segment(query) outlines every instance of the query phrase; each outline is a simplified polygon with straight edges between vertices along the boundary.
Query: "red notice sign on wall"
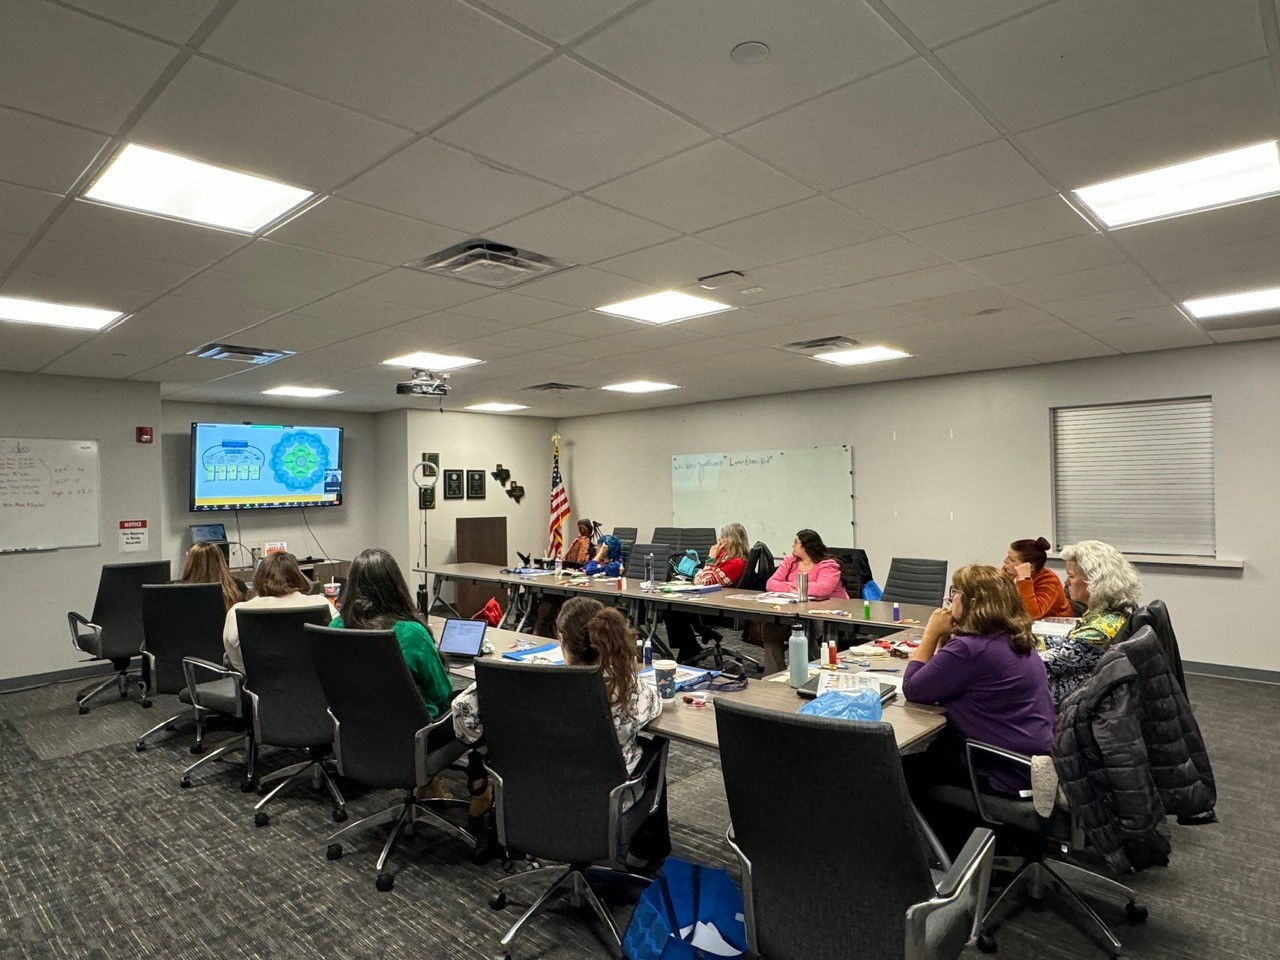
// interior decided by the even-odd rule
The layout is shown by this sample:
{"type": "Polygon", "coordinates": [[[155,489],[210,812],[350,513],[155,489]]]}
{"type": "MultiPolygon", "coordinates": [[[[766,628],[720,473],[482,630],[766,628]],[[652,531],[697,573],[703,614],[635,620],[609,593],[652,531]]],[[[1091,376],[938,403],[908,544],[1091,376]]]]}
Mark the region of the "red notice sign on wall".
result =
{"type": "Polygon", "coordinates": [[[119,520],[119,549],[121,553],[136,552],[146,552],[149,547],[149,541],[148,520],[144,519],[119,520]]]}

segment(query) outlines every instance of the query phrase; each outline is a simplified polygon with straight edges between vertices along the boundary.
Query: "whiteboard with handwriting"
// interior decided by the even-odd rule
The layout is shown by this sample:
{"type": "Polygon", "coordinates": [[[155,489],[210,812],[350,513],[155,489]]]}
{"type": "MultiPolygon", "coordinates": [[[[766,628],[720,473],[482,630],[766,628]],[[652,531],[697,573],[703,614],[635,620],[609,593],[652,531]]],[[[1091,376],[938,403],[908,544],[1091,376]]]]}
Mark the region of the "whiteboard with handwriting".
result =
{"type": "Polygon", "coordinates": [[[92,440],[0,438],[0,552],[94,546],[100,545],[99,499],[100,477],[98,443],[92,440]]]}
{"type": "Polygon", "coordinates": [[[805,528],[815,529],[829,546],[856,546],[854,532],[853,468],[851,448],[846,445],[797,449],[675,455],[672,459],[673,522],[676,527],[719,527],[730,521],[743,523],[750,543],[763,540],[778,559],[789,553],[795,532],[805,528]]]}

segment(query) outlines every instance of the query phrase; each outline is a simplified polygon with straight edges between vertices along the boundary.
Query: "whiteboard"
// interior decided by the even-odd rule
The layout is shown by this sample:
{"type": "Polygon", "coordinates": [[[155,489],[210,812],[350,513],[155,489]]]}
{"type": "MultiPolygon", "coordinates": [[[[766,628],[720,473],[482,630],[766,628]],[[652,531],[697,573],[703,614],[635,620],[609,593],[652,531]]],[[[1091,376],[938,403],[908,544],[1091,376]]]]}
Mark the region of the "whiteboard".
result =
{"type": "Polygon", "coordinates": [[[777,558],[789,554],[796,531],[807,528],[816,530],[828,546],[855,546],[852,449],[844,445],[798,449],[674,455],[672,461],[673,525],[680,527],[719,527],[728,522],[740,522],[745,526],[749,542],[764,541],[777,558]]]}
{"type": "Polygon", "coordinates": [[[78,440],[0,438],[0,552],[100,545],[99,500],[99,453],[97,440],[78,440]]]}

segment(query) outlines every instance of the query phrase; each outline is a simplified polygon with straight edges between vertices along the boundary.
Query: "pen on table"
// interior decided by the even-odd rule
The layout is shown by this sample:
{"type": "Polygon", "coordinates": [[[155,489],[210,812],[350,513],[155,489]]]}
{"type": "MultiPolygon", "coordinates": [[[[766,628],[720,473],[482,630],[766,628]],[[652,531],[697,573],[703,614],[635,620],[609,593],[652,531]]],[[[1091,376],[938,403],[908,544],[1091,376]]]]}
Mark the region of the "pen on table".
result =
{"type": "Polygon", "coordinates": [[[871,667],[866,669],[866,672],[876,672],[895,673],[899,672],[898,668],[871,667]]]}

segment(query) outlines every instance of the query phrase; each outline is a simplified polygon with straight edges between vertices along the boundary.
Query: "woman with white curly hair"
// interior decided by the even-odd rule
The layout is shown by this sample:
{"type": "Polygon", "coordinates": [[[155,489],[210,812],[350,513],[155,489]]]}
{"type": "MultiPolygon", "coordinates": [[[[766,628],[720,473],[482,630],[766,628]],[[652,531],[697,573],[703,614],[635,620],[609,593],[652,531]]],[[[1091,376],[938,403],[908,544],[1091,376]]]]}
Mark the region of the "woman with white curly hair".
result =
{"type": "Polygon", "coordinates": [[[1070,600],[1085,604],[1087,609],[1065,638],[1046,638],[1040,653],[1048,672],[1055,708],[1073,691],[1088,679],[1100,659],[1140,602],[1141,581],[1135,568],[1113,547],[1101,541],[1089,540],[1064,548],[1061,554],[1066,566],[1067,577],[1066,592],[1070,600]]]}

